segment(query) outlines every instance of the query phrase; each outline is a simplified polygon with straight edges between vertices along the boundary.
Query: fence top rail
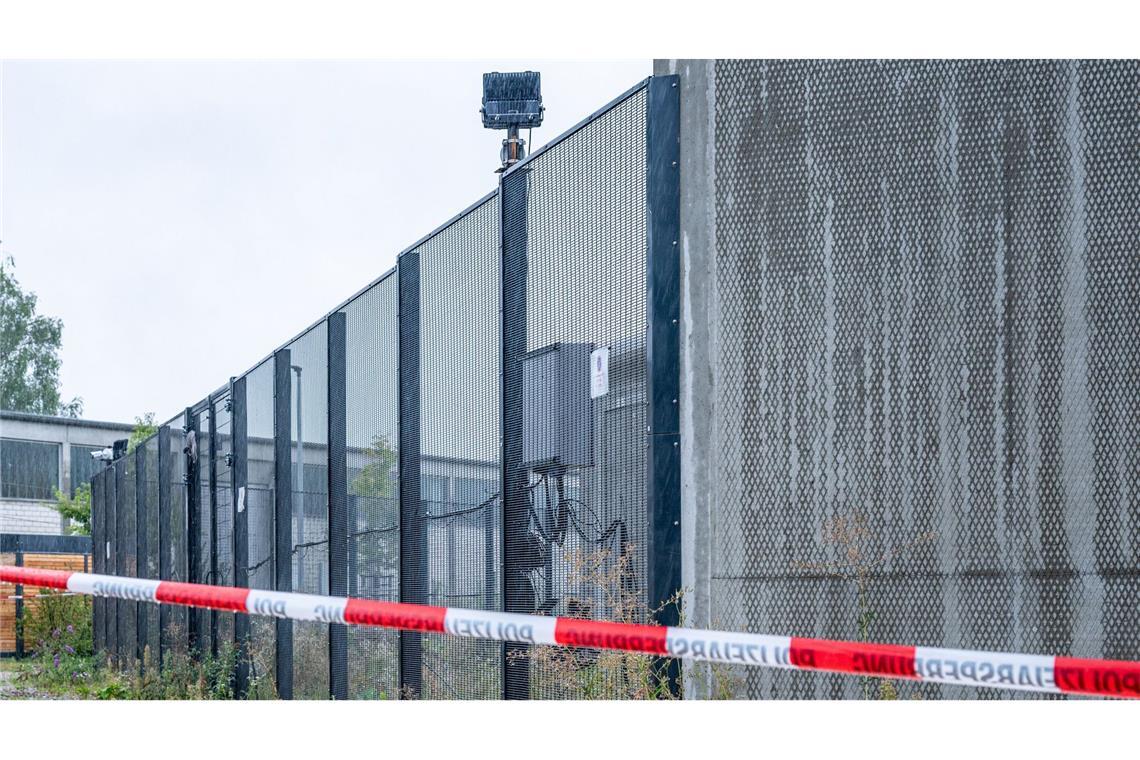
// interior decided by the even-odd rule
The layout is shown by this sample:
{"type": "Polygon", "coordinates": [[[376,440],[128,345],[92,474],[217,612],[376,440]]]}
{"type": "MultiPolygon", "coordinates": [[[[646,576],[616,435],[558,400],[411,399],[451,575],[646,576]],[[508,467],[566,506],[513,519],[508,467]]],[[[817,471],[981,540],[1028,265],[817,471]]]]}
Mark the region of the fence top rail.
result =
{"type": "Polygon", "coordinates": [[[91,595],[223,610],[288,619],[369,626],[529,644],[628,651],[687,660],[782,669],[804,670],[1056,694],[1063,693],[1140,699],[1140,662],[1123,661],[832,640],[599,621],[262,590],[0,565],[0,581],[59,589],[91,595]]]}
{"type": "Polygon", "coordinates": [[[512,166],[503,173],[504,177],[511,175],[536,158],[548,152],[577,133],[582,129],[599,119],[647,87],[653,77],[646,77],[583,119],[512,166]]]}

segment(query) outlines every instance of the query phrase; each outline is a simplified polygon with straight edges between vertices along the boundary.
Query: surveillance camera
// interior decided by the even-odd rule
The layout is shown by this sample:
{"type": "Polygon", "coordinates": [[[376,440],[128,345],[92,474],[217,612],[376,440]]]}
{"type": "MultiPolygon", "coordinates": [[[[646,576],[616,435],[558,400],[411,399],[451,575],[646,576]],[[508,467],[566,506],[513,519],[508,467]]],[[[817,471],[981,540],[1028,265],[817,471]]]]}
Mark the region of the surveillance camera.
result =
{"type": "Polygon", "coordinates": [[[109,447],[103,449],[90,452],[91,457],[96,461],[111,461],[113,458],[113,449],[109,447]]]}

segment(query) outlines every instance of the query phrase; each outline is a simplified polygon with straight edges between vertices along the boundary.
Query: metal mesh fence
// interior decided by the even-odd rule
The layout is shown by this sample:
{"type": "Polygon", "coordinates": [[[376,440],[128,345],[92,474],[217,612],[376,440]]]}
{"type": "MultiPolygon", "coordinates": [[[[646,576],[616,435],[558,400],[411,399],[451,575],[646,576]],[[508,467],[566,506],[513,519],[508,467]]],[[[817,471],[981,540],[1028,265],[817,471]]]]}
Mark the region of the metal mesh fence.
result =
{"type": "MultiPolygon", "coordinates": [[[[346,324],[346,442],[349,541],[347,549],[348,595],[390,601],[399,601],[399,559],[398,317],[398,282],[394,272],[343,307],[346,324]]],[[[398,691],[398,633],[377,628],[349,626],[347,663],[350,699],[394,698],[398,691]]]]}
{"type": "MultiPolygon", "coordinates": [[[[1140,343],[1136,332],[1140,287],[1134,241],[1140,226],[1137,100],[1140,74],[1137,62],[810,62],[718,61],[715,66],[715,229],[719,311],[715,374],[717,486],[712,547],[712,625],[792,634],[1081,656],[1140,658],[1137,468],[1140,343]]],[[[869,694],[859,682],[834,676],[749,669],[744,692],[753,697],[837,697],[869,694]]],[[[993,697],[1009,693],[922,685],[903,688],[926,696],[993,697]]]]}
{"type": "MultiPolygon", "coordinates": [[[[426,576],[403,579],[418,589],[417,596],[434,605],[500,609],[497,580],[498,470],[498,299],[499,197],[492,196],[415,248],[419,270],[419,403],[420,537],[426,552],[426,576]]],[[[422,643],[423,697],[446,699],[498,698],[502,694],[499,644],[437,635],[424,635],[422,643]]]]}
{"type": "MultiPolygon", "coordinates": [[[[330,593],[449,606],[504,609],[504,588],[524,588],[528,601],[513,610],[642,621],[646,619],[646,479],[647,97],[644,82],[508,176],[501,192],[489,195],[402,254],[397,268],[240,379],[226,392],[193,407],[189,421],[178,416],[144,446],[146,571],[158,577],[314,593],[330,593]],[[509,269],[501,256],[504,217],[523,242],[522,269],[509,269]],[[588,392],[591,363],[599,349],[606,355],[610,386],[595,397],[588,392]],[[509,278],[525,294],[509,324],[500,317],[509,278]],[[503,445],[525,449],[525,462],[503,465],[503,445]],[[521,497],[502,509],[504,483],[521,484],[521,497]],[[501,200],[512,186],[523,203],[504,213],[501,200]],[[504,526],[519,540],[504,566],[504,526]],[[506,395],[515,424],[504,443],[506,395]],[[499,378],[508,365],[518,371],[509,389],[499,378]],[[195,460],[183,450],[193,439],[195,460]]],[[[521,687],[503,689],[512,647],[445,636],[338,627],[249,617],[248,673],[235,675],[237,690],[250,696],[482,698],[587,695],[580,689],[561,689],[551,663],[513,661],[529,674],[521,687]]],[[[184,650],[193,623],[200,656],[243,641],[244,616],[148,606],[148,639],[156,651],[184,650]]],[[[598,671],[596,654],[575,653],[576,672],[598,671]]],[[[601,678],[606,696],[626,696],[619,676],[601,678]]],[[[98,493],[114,502],[114,481],[96,476],[98,493]]],[[[108,626],[106,648],[117,647],[108,626]]]]}
{"type": "MultiPolygon", "coordinates": [[[[525,277],[525,328],[518,313],[504,331],[523,331],[527,342],[505,360],[521,375],[521,404],[511,406],[522,432],[521,460],[508,464],[526,473],[525,486],[507,496],[507,523],[523,527],[531,556],[507,569],[520,575],[512,580],[533,603],[531,610],[547,614],[640,622],[646,620],[646,370],[646,90],[638,88],[600,117],[513,172],[504,182],[525,184],[525,189],[504,187],[504,192],[525,193],[525,201],[507,209],[506,224],[525,228],[525,266],[509,265],[505,278],[525,277]],[[593,363],[604,362],[608,369],[608,389],[590,389],[593,363]]],[[[543,650],[530,653],[529,690],[511,697],[623,696],[628,685],[621,662],[600,662],[596,652],[557,653],[543,650]]]]}

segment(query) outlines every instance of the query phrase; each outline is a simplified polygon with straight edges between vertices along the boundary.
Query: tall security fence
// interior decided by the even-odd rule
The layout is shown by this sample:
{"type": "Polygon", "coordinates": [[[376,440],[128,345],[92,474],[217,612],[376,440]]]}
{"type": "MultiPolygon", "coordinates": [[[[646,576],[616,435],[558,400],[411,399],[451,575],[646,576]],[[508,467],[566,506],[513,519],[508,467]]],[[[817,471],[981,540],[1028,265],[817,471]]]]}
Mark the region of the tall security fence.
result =
{"type": "MultiPolygon", "coordinates": [[[[1135,61],[723,61],[662,65],[684,73],[685,206],[701,209],[685,223],[694,254],[686,308],[694,323],[684,365],[712,371],[689,376],[694,400],[685,445],[691,445],[690,544],[695,557],[684,583],[698,590],[694,625],[810,636],[1137,660],[1140,656],[1140,159],[1140,65],[1135,61]]],[[[743,669],[733,674],[735,693],[754,697],[835,698],[860,695],[870,685],[836,676],[743,669]]],[[[996,697],[1006,693],[927,684],[904,689],[928,697],[996,697]]]]}
{"type": "MultiPolygon", "coordinates": [[[[93,478],[93,533],[96,573],[468,608],[673,623],[680,582],[678,450],[678,90],[675,76],[646,80],[502,175],[499,188],[400,254],[396,267],[251,369],[160,426],[157,433],[93,478]]],[[[567,664],[527,645],[300,621],[113,599],[95,600],[96,647],[124,669],[161,669],[175,658],[235,657],[234,692],[246,697],[483,699],[577,696],[587,688],[616,697],[630,695],[630,674],[582,650],[567,664]]]]}

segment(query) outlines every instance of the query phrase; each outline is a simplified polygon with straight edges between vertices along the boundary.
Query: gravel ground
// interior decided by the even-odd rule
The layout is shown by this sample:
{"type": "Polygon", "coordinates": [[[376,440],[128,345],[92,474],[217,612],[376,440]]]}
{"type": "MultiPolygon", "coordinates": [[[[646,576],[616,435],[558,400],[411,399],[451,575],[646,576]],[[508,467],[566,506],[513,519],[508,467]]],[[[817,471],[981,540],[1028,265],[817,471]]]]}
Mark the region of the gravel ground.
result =
{"type": "Polygon", "coordinates": [[[0,661],[0,700],[37,699],[43,700],[60,698],[21,684],[15,679],[18,674],[15,664],[10,662],[0,661]]]}

